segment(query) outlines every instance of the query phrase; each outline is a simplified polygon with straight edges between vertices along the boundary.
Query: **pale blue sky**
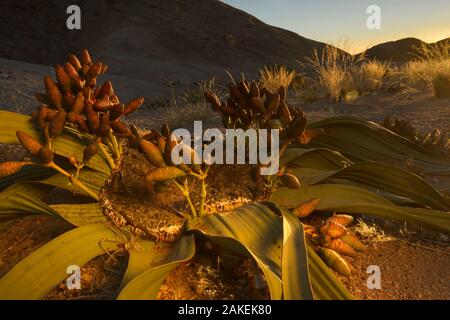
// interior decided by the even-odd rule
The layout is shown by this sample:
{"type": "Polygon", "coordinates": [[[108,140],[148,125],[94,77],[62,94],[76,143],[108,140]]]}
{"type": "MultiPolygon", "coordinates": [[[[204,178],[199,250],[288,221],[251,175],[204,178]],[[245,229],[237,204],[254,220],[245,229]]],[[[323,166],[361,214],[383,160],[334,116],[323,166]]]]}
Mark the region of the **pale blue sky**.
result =
{"type": "Polygon", "coordinates": [[[324,42],[336,43],[340,41],[350,43],[352,52],[359,51],[379,43],[409,37],[415,37],[428,42],[434,42],[450,36],[450,0],[224,0],[224,2],[249,13],[269,24],[291,30],[305,37],[324,42]],[[367,15],[366,10],[369,5],[378,5],[381,10],[381,30],[369,30],[366,26],[367,15]]]}

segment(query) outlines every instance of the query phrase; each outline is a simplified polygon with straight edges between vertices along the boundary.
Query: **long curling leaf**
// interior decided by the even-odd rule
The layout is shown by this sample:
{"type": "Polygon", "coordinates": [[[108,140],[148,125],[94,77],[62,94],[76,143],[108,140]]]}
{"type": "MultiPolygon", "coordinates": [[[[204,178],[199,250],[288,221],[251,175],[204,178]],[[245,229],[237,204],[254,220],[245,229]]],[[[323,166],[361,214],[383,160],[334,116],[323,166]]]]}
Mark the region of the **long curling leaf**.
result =
{"type": "Polygon", "coordinates": [[[56,212],[57,214],[70,223],[76,226],[81,226],[96,223],[103,223],[107,222],[106,216],[103,213],[101,208],[98,203],[91,203],[87,204],[66,204],[50,205],[50,208],[56,212]]]}
{"type": "Polygon", "coordinates": [[[19,215],[23,216],[33,214],[45,214],[53,216],[57,216],[57,214],[46,204],[34,196],[26,193],[22,193],[20,194],[12,194],[0,199],[0,217],[4,216],[19,215]]]}
{"type": "MultiPolygon", "coordinates": [[[[164,258],[154,264],[158,265],[145,271],[146,268],[152,265],[146,258],[142,256],[132,258],[139,260],[143,265],[137,267],[135,259],[132,262],[132,270],[127,271],[125,284],[118,297],[119,300],[155,300],[164,281],[168,273],[181,263],[192,259],[195,253],[195,246],[194,235],[182,237],[170,250],[165,250],[161,252],[164,258]]],[[[148,242],[145,246],[149,253],[156,254],[153,247],[150,248],[148,242]]]]}
{"type": "Polygon", "coordinates": [[[34,181],[29,182],[27,181],[18,181],[7,188],[0,192],[0,199],[6,199],[13,195],[18,195],[25,194],[28,196],[33,197],[41,201],[43,197],[47,195],[52,188],[51,186],[44,186],[36,184],[34,181]]]}
{"type": "Polygon", "coordinates": [[[44,167],[40,165],[28,165],[30,166],[25,166],[20,170],[18,172],[6,177],[0,179],[0,191],[11,185],[18,182],[23,181],[30,181],[41,180],[49,177],[55,173],[54,169],[44,167]]]}
{"type": "MultiPolygon", "coordinates": [[[[413,200],[419,204],[440,210],[450,210],[450,204],[446,196],[432,186],[427,182],[417,175],[410,172],[394,166],[382,163],[374,162],[359,162],[342,169],[338,170],[325,171],[321,170],[313,170],[306,168],[294,168],[292,172],[302,180],[306,180],[310,185],[319,183],[329,179],[344,179],[359,183],[362,186],[366,186],[384,191],[413,200]]],[[[297,159],[296,165],[301,164],[301,159],[297,159]]]]}
{"type": "Polygon", "coordinates": [[[351,161],[338,152],[325,148],[308,149],[306,148],[292,147],[287,149],[280,161],[282,165],[285,164],[296,165],[307,168],[316,169],[334,170],[343,168],[353,163],[351,161]]]}
{"type": "Polygon", "coordinates": [[[17,182],[0,192],[0,222],[7,222],[32,214],[44,214],[55,215],[55,212],[47,207],[41,200],[50,190],[50,187],[40,186],[34,183],[24,182],[17,182]]]}
{"type": "MultiPolygon", "coordinates": [[[[80,170],[80,173],[78,179],[86,186],[96,193],[99,194],[101,190],[109,177],[99,172],[87,169],[80,170]]],[[[83,193],[79,188],[73,186],[66,177],[58,173],[56,173],[48,178],[37,182],[43,184],[52,185],[52,186],[64,189],[71,191],[83,193]]],[[[75,174],[75,170],[69,170],[69,173],[75,174]]]]}
{"type": "Polygon", "coordinates": [[[165,249],[171,250],[168,244],[164,243],[158,247],[158,246],[154,241],[146,240],[140,240],[129,249],[129,257],[128,262],[127,269],[123,278],[121,287],[125,286],[128,282],[138,275],[154,267],[158,266],[164,259],[167,254],[165,249]],[[164,254],[160,254],[162,250],[164,254]]]}
{"type": "Polygon", "coordinates": [[[450,162],[446,159],[437,157],[425,148],[388,130],[374,122],[366,121],[351,117],[335,117],[312,123],[309,128],[323,128],[325,133],[312,141],[308,146],[314,148],[328,148],[339,152],[354,161],[374,161],[403,166],[407,160],[413,159],[414,163],[423,168],[423,173],[428,174],[439,174],[446,175],[450,174],[450,162]]]}
{"type": "Polygon", "coordinates": [[[282,274],[283,296],[284,300],[313,300],[313,294],[311,288],[308,266],[308,260],[305,242],[305,238],[303,226],[296,216],[287,210],[281,210],[283,218],[283,231],[282,266],[282,274]]]}
{"type": "Polygon", "coordinates": [[[72,265],[82,266],[94,258],[106,252],[104,250],[112,251],[117,249],[117,243],[123,243],[123,239],[119,237],[108,227],[104,224],[93,224],[77,228],[65,233],[39,248],[13,267],[5,276],[0,279],[0,299],[9,299],[32,300],[44,298],[49,291],[56,286],[68,276],[66,272],[68,267],[72,265]]]}
{"type": "MultiPolygon", "coordinates": [[[[318,267],[313,256],[308,252],[308,258],[301,256],[303,251],[298,252],[299,256],[289,256],[295,246],[300,244],[299,233],[289,234],[294,238],[283,239],[283,220],[271,210],[281,214],[285,211],[273,207],[273,205],[254,204],[239,208],[230,213],[222,215],[210,215],[205,217],[203,223],[197,226],[192,226],[193,229],[198,231],[220,245],[240,253],[247,253],[253,256],[263,272],[269,285],[272,299],[281,299],[282,289],[280,282],[282,278],[283,269],[282,262],[284,240],[287,240],[287,249],[284,253],[285,259],[285,270],[291,279],[298,279],[293,283],[284,283],[287,294],[284,299],[310,297],[307,287],[303,289],[303,294],[299,292],[293,292],[294,288],[307,285],[307,280],[300,280],[306,273],[296,272],[292,274],[292,270],[286,270],[294,260],[301,261],[308,260],[310,282],[314,293],[314,297],[318,299],[347,299],[352,298],[336,277],[325,267],[323,275],[322,269],[318,267]]],[[[301,262],[298,271],[304,271],[304,266],[301,262]]],[[[290,219],[293,226],[297,223],[290,219]]]]}
{"type": "Polygon", "coordinates": [[[271,200],[279,206],[283,208],[293,208],[299,204],[307,201],[313,198],[319,198],[321,201],[316,210],[332,211],[347,213],[375,215],[409,222],[417,224],[443,232],[450,233],[450,212],[426,209],[418,210],[411,210],[411,208],[398,206],[383,197],[365,189],[356,186],[337,184],[320,184],[318,185],[304,187],[298,190],[283,188],[279,189],[271,195],[271,200]]]}
{"type": "MultiPolygon", "coordinates": [[[[75,226],[79,226],[94,223],[105,222],[106,220],[98,203],[82,204],[72,204],[48,205],[42,201],[42,198],[48,194],[55,184],[48,184],[41,182],[29,181],[31,182],[19,182],[7,188],[0,193],[0,221],[7,221],[32,214],[46,214],[62,218],[75,226]]],[[[67,181],[65,177],[62,178],[67,181]]]]}
{"type": "Polygon", "coordinates": [[[268,206],[261,204],[254,204],[241,207],[230,213],[221,215],[217,214],[205,216],[199,224],[189,227],[214,241],[226,247],[230,250],[249,253],[255,260],[263,272],[267,281],[272,299],[277,300],[282,299],[281,266],[281,249],[283,245],[283,231],[282,220],[268,206]]]}

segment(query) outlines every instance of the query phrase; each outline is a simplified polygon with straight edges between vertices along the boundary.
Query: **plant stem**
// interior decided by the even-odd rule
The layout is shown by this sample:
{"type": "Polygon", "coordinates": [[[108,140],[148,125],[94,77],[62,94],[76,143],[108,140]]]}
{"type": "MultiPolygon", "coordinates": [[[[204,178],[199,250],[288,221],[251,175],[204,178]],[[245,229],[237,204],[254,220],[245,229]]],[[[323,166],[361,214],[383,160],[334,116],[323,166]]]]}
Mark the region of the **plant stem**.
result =
{"type": "Polygon", "coordinates": [[[173,181],[175,185],[181,192],[186,199],[188,203],[192,214],[195,219],[197,216],[197,212],[194,206],[189,194],[189,190],[184,186],[180,185],[177,181],[173,180],[173,181]]]}
{"type": "Polygon", "coordinates": [[[204,214],[204,205],[207,194],[206,190],[206,186],[205,179],[202,179],[201,182],[201,195],[200,202],[199,215],[201,218],[204,214]]]}
{"type": "Polygon", "coordinates": [[[190,171],[189,170],[188,174],[200,180],[201,180],[203,179],[202,174],[198,174],[194,172],[190,171]]]}
{"type": "MultiPolygon", "coordinates": [[[[123,154],[122,144],[119,140],[118,143],[118,150],[120,155],[122,156],[123,154]]],[[[116,140],[117,142],[117,139],[116,140]]]]}
{"type": "Polygon", "coordinates": [[[111,169],[114,170],[116,169],[116,167],[115,163],[113,159],[101,141],[96,141],[97,144],[101,152],[106,159],[111,169]]]}
{"type": "Polygon", "coordinates": [[[121,153],[117,139],[115,135],[114,135],[112,130],[110,130],[109,135],[110,140],[111,140],[116,157],[117,161],[118,160],[121,158],[121,153]]]}
{"type": "Polygon", "coordinates": [[[206,179],[207,175],[207,171],[203,172],[204,171],[200,170],[200,173],[197,174],[197,173],[190,171],[189,170],[188,175],[192,176],[199,180],[203,180],[206,179]]]}
{"type": "Polygon", "coordinates": [[[188,193],[187,195],[185,195],[187,201],[189,205],[194,218],[198,217],[197,216],[197,212],[193,203],[188,193]]]}
{"type": "Polygon", "coordinates": [[[69,182],[74,186],[80,189],[97,201],[99,201],[100,200],[97,194],[89,188],[86,186],[79,180],[74,176],[57,165],[53,162],[50,163],[46,165],[51,168],[52,168],[68,178],[69,182]]]}
{"type": "Polygon", "coordinates": [[[112,155],[113,153],[114,158],[116,158],[116,154],[112,141],[107,138],[104,138],[102,141],[105,146],[109,148],[109,150],[111,150],[112,155]]]}
{"type": "Polygon", "coordinates": [[[80,164],[82,165],[76,165],[76,171],[77,169],[76,173],[75,178],[78,178],[80,171],[84,168],[84,164],[80,164]]]}
{"type": "Polygon", "coordinates": [[[91,197],[97,201],[101,200],[100,199],[96,193],[86,186],[79,180],[72,175],[71,175],[69,179],[70,182],[76,187],[77,187],[82,190],[91,197]]]}
{"type": "Polygon", "coordinates": [[[51,150],[52,150],[52,138],[50,136],[49,129],[49,125],[46,125],[44,128],[44,135],[47,143],[47,147],[51,150]]]}
{"type": "Polygon", "coordinates": [[[47,165],[47,166],[54,169],[63,175],[68,178],[72,175],[57,165],[53,162],[52,162],[48,164],[47,165]]]}
{"type": "Polygon", "coordinates": [[[200,170],[200,173],[202,177],[201,182],[201,191],[200,206],[199,210],[200,216],[203,216],[204,214],[204,205],[207,194],[206,188],[207,186],[205,182],[210,167],[208,165],[204,171],[200,170]]]}

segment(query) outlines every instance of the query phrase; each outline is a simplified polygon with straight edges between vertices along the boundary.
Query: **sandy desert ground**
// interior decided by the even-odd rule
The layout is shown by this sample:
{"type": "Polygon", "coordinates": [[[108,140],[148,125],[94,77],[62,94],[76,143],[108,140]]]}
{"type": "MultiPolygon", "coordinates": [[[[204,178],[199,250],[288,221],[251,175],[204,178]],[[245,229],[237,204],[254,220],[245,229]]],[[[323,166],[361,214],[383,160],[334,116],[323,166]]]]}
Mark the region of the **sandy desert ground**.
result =
{"type": "MultiPolygon", "coordinates": [[[[449,238],[443,235],[418,231],[414,228],[400,228],[391,222],[377,221],[379,229],[362,237],[369,245],[369,251],[350,260],[357,271],[350,278],[340,277],[356,297],[360,299],[448,299],[450,292],[450,263],[449,238]],[[381,265],[383,275],[382,290],[368,290],[366,284],[366,267],[372,264],[381,265]]],[[[363,97],[352,103],[332,103],[321,101],[302,105],[310,119],[315,120],[337,115],[352,115],[379,122],[386,116],[396,116],[409,120],[420,129],[429,130],[433,128],[450,129],[450,100],[433,98],[431,91],[395,95],[382,92],[363,97]]],[[[212,253],[202,252],[199,258],[176,269],[168,279],[161,292],[161,298],[265,298],[264,294],[244,291],[245,278],[239,286],[226,279],[230,274],[225,275],[218,273],[218,265],[205,258],[212,253]],[[180,283],[174,280],[192,273],[189,281],[180,283]],[[204,261],[210,261],[206,267],[204,261]]],[[[33,93],[43,91],[42,77],[52,72],[51,67],[8,60],[0,58],[0,107],[4,109],[29,114],[37,105],[33,93]]],[[[44,217],[29,217],[7,227],[0,235],[0,276],[6,272],[23,257],[70,227],[63,222],[55,224],[44,217]]],[[[114,297],[122,275],[126,257],[120,255],[116,261],[107,260],[105,255],[94,260],[83,268],[83,278],[84,290],[76,293],[66,291],[63,284],[49,294],[48,299],[87,299],[92,298],[109,299],[114,297]]],[[[159,88],[164,96],[164,85],[136,79],[111,75],[116,89],[124,99],[138,95],[150,96],[159,88]]],[[[161,126],[160,108],[147,106],[134,115],[132,121],[149,128],[161,126]]],[[[23,156],[15,147],[3,151],[2,160],[23,156]]],[[[221,125],[213,119],[208,125],[221,125]]],[[[218,256],[227,254],[219,251],[218,256]]]]}

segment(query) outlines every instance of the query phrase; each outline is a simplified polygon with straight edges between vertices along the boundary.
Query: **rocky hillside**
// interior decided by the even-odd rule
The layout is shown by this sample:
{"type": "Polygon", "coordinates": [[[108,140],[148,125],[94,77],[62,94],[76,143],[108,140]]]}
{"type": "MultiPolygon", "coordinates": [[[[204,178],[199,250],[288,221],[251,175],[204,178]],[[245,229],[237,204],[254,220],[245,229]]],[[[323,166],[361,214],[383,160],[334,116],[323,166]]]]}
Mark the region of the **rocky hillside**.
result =
{"type": "MultiPolygon", "coordinates": [[[[406,62],[417,57],[418,54],[417,47],[421,47],[423,45],[427,46],[435,44],[428,44],[416,38],[404,38],[404,39],[382,43],[371,48],[366,51],[366,57],[370,58],[374,58],[383,61],[406,62]]],[[[437,42],[438,45],[447,41],[450,42],[450,38],[437,42]]]]}
{"type": "Polygon", "coordinates": [[[0,34],[2,41],[0,48],[0,57],[40,64],[53,65],[63,60],[66,55],[83,47],[89,47],[95,57],[100,57],[111,66],[111,72],[117,75],[145,80],[173,80],[188,82],[206,78],[219,74],[224,74],[224,69],[240,72],[251,73],[263,65],[275,63],[295,66],[297,61],[311,55],[314,48],[321,50],[324,44],[302,37],[295,33],[268,25],[248,14],[217,0],[157,0],[143,1],[109,0],[105,1],[69,0],[25,1],[3,0],[0,12],[0,34]],[[66,28],[66,7],[72,3],[81,6],[82,29],[78,31],[71,31],[66,28]]]}

